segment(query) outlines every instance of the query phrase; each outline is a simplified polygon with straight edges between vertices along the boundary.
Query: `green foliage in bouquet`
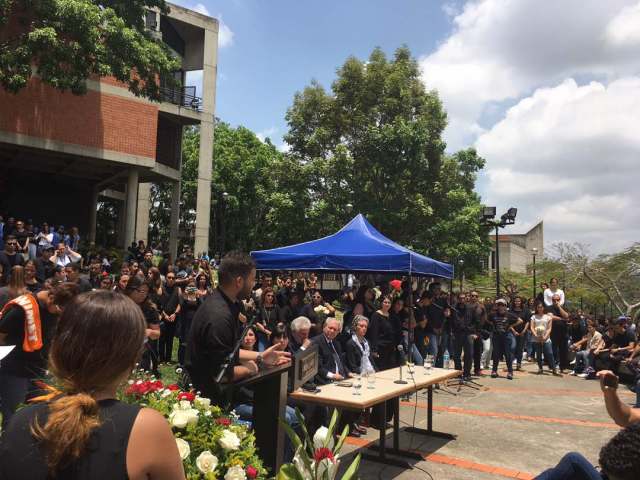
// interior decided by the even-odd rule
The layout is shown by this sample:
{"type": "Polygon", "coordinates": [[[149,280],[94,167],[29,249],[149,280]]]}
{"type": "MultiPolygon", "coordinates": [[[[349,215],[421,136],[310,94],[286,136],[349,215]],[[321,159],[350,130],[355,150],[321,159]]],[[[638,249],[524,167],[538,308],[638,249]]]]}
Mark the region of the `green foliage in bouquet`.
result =
{"type": "MultiPolygon", "coordinates": [[[[334,431],[338,423],[339,415],[338,411],[334,409],[329,427],[320,427],[311,438],[305,426],[304,418],[296,407],[296,415],[303,431],[304,439],[300,438],[296,432],[284,421],[279,420],[291,440],[295,453],[292,463],[282,465],[275,480],[335,480],[340,464],[340,452],[350,429],[346,425],[336,443],[334,439],[334,431]]],[[[359,453],[343,475],[341,480],[350,480],[357,477],[361,457],[359,453]]]]}
{"type": "Polygon", "coordinates": [[[227,414],[219,406],[211,405],[210,400],[199,396],[193,392],[182,391],[178,385],[165,385],[160,381],[139,373],[119,395],[120,400],[157,410],[166,418],[172,428],[183,463],[187,480],[215,479],[234,480],[262,480],[268,478],[268,473],[259,457],[255,444],[255,436],[232,412],[227,414]]]}

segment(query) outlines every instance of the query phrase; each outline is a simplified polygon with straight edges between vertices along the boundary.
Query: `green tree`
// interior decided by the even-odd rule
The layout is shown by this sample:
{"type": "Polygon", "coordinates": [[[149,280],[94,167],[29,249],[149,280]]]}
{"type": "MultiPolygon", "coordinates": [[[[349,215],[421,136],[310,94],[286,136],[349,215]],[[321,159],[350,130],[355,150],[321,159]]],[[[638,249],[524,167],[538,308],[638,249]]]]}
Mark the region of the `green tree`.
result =
{"type": "Polygon", "coordinates": [[[484,162],[472,149],[446,156],[442,133],[446,125],[446,114],[436,92],[426,90],[421,80],[419,67],[407,48],[397,50],[390,61],[379,48],[373,51],[366,63],[352,56],[339,68],[330,94],[315,81],[296,96],[285,117],[290,127],[285,139],[291,148],[290,155],[309,172],[311,203],[308,213],[309,230],[317,235],[331,233],[349,218],[344,206],[351,203],[356,211],[365,214],[372,224],[394,240],[437,258],[453,261],[464,257],[470,271],[479,270],[478,257],[486,256],[489,246],[486,230],[478,225],[479,198],[474,189],[477,172],[482,169],[484,162]]]}
{"type": "Polygon", "coordinates": [[[144,14],[146,8],[157,7],[164,13],[169,12],[164,0],[0,0],[0,85],[8,91],[16,93],[25,87],[35,71],[42,80],[60,90],[81,94],[86,92],[85,80],[94,74],[100,77],[111,76],[128,85],[129,90],[136,95],[158,100],[160,96],[158,78],[168,78],[167,74],[180,66],[162,42],[154,39],[145,29],[144,14]]]}
{"type": "MultiPolygon", "coordinates": [[[[236,248],[247,250],[273,247],[301,240],[309,233],[305,229],[305,212],[310,202],[307,187],[307,171],[303,166],[282,154],[268,139],[264,143],[251,131],[242,126],[234,128],[223,122],[216,123],[213,159],[211,210],[210,247],[212,251],[226,251],[236,248]]],[[[185,131],[183,142],[182,183],[180,205],[180,223],[182,231],[190,231],[195,224],[195,215],[199,145],[199,132],[195,127],[185,131]]],[[[151,238],[156,241],[168,238],[171,197],[169,186],[154,185],[152,189],[151,238]]]]}

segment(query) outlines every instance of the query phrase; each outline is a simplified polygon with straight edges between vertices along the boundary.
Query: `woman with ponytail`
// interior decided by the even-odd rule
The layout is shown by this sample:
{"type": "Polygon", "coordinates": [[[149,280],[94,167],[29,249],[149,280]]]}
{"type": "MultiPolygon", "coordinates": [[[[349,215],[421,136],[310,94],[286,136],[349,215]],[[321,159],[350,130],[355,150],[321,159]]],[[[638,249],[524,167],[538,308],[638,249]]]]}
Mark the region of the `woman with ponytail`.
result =
{"type": "Polygon", "coordinates": [[[60,317],[50,351],[49,368],[64,392],[48,403],[28,406],[17,412],[0,438],[0,478],[28,480],[73,479],[111,480],[122,479],[184,479],[183,465],[173,435],[164,417],[154,410],[116,401],[116,390],[125,381],[141,355],[145,334],[145,319],[132,300],[119,293],[99,290],[80,295],[69,303],[60,317]]]}

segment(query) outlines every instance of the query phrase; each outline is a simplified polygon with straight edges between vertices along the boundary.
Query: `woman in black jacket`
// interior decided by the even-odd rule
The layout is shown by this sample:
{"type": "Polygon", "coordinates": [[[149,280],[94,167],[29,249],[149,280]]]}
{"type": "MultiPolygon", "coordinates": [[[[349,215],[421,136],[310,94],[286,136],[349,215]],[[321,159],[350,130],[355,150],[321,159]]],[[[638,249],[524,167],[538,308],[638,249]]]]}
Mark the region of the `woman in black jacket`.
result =
{"type": "Polygon", "coordinates": [[[346,343],[346,360],[348,371],[358,374],[375,373],[376,369],[372,351],[366,337],[369,322],[367,318],[361,315],[354,316],[352,327],[352,336],[346,343]]]}
{"type": "MultiPolygon", "coordinates": [[[[352,335],[346,344],[346,360],[347,368],[353,373],[364,375],[374,375],[377,370],[375,360],[372,355],[366,336],[368,325],[368,319],[361,315],[355,315],[352,325],[352,335]]],[[[382,421],[382,404],[373,407],[371,413],[371,419],[370,423],[373,428],[380,428],[382,421]]],[[[384,422],[391,420],[393,413],[393,404],[391,400],[387,404],[387,417],[384,422]]],[[[369,415],[368,411],[363,415],[369,415]]]]}

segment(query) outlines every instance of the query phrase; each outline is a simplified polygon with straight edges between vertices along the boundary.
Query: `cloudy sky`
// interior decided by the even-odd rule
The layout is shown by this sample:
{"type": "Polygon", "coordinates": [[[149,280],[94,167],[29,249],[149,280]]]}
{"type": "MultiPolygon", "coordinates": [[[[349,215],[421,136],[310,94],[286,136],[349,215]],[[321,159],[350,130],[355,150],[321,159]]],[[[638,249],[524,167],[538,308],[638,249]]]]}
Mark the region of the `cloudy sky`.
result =
{"type": "Polygon", "coordinates": [[[593,253],[617,251],[640,239],[640,1],[636,0],[485,0],[440,2],[421,0],[327,0],[323,2],[302,2],[294,0],[204,0],[200,2],[185,0],[177,3],[221,19],[217,115],[232,124],[242,124],[281,146],[286,127],[284,116],[294,94],[315,78],[328,88],[338,68],[350,54],[365,59],[376,45],[390,54],[400,45],[407,44],[422,66],[424,84],[439,91],[450,119],[445,135],[450,152],[473,145],[488,162],[477,186],[486,205],[497,205],[499,212],[513,205],[519,208],[517,224],[506,232],[520,233],[544,219],[546,244],[562,241],[587,243],[593,253]]]}

